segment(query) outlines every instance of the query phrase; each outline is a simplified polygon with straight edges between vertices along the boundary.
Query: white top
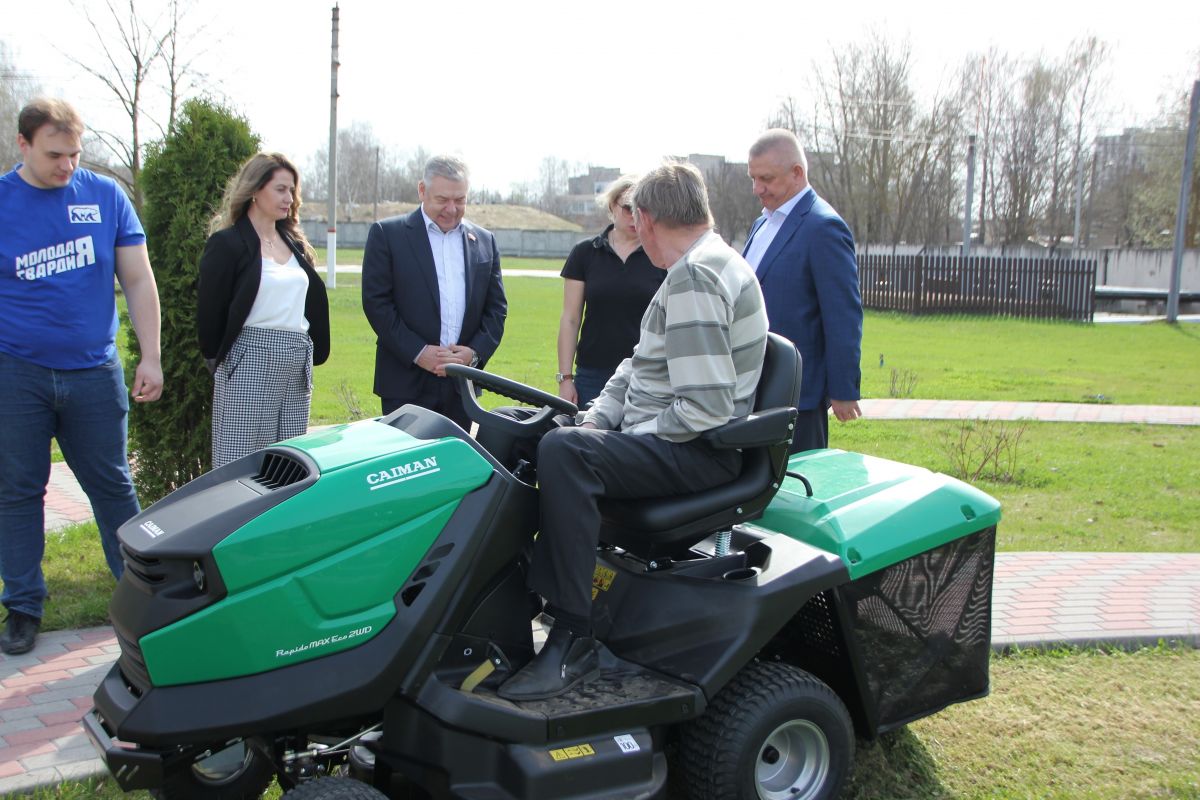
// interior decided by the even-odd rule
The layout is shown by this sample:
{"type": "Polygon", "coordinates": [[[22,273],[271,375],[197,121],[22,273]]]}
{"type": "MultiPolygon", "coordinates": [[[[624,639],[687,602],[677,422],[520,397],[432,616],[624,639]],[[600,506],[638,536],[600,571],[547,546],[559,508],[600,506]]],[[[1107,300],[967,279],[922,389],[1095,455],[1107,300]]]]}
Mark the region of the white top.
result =
{"type": "Polygon", "coordinates": [[[755,233],[746,252],[745,258],[752,268],[757,270],[764,255],[785,221],[800,199],[813,190],[811,186],[807,186],[769,215],[764,207],[762,213],[767,215],[767,219],[758,229],[755,233]]]}
{"type": "Polygon", "coordinates": [[[422,212],[437,274],[440,305],[440,346],[458,345],[465,313],[466,289],[464,230],[461,223],[444,234],[422,207],[422,212]]]}
{"type": "Polygon", "coordinates": [[[307,333],[310,324],[304,315],[306,297],[309,286],[309,278],[292,253],[286,264],[280,264],[268,257],[263,257],[260,283],[257,294],[244,326],[307,333]]]}

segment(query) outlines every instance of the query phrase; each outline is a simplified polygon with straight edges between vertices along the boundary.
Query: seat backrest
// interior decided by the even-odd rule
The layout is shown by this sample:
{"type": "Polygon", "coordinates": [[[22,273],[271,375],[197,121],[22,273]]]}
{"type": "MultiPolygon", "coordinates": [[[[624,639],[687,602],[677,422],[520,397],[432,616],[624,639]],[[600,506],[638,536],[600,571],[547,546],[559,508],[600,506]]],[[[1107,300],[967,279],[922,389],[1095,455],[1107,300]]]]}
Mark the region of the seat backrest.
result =
{"type": "Polygon", "coordinates": [[[799,354],[792,342],[779,334],[768,332],[762,372],[757,389],[754,407],[755,411],[781,407],[795,407],[799,397],[801,374],[801,364],[799,354]]]}
{"type": "MultiPolygon", "coordinates": [[[[602,520],[600,540],[646,558],[657,558],[682,552],[711,533],[760,517],[777,491],[787,467],[790,444],[790,438],[776,444],[744,450],[741,474],[729,483],[695,494],[621,501],[602,499],[600,505],[602,520]]],[[[801,358],[792,343],[778,334],[769,333],[761,375],[754,405],[754,411],[795,406],[799,397],[801,374],[801,358]]]]}

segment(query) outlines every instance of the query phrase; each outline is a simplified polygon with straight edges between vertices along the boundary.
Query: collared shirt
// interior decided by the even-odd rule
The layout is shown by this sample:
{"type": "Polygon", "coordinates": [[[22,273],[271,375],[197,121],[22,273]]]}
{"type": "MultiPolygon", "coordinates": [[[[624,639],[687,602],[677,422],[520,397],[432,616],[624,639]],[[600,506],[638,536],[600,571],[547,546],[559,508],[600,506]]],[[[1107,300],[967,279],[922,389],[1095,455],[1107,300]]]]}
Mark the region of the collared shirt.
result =
{"type": "Polygon", "coordinates": [[[810,185],[772,212],[768,213],[764,207],[762,214],[767,215],[766,221],[755,232],[745,255],[746,260],[753,269],[757,270],[765,254],[788,216],[797,204],[805,195],[814,191],[810,185]]]}
{"type": "Polygon", "coordinates": [[[466,296],[466,275],[464,231],[461,223],[449,231],[444,233],[422,208],[421,213],[426,225],[426,229],[434,260],[438,281],[441,328],[439,345],[446,346],[458,344],[465,312],[466,296]]]}

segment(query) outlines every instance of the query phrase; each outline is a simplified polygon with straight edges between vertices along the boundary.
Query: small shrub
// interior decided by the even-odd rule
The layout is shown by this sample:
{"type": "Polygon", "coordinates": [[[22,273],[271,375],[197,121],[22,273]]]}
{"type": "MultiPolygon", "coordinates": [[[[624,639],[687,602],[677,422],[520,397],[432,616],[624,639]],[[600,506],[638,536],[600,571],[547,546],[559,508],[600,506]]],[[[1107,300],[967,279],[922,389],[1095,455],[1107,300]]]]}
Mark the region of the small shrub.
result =
{"type": "Polygon", "coordinates": [[[910,370],[898,370],[892,367],[891,372],[889,390],[889,397],[896,398],[904,398],[912,396],[918,381],[918,376],[910,370]]]}
{"type": "MultiPolygon", "coordinates": [[[[196,310],[199,259],[205,244],[209,221],[221,199],[226,182],[258,147],[258,140],[242,117],[207,100],[188,100],[184,105],[174,128],[165,139],[149,146],[141,178],[145,191],[143,218],[150,258],[158,286],[161,309],[161,345],[164,386],[162,400],[147,404],[131,404],[129,423],[129,449],[135,484],[144,503],[153,502],[211,468],[210,433],[212,380],[202,360],[197,339],[196,310]]],[[[130,377],[141,353],[130,326],[126,326],[129,349],[126,371],[130,377]]]]}
{"type": "Polygon", "coordinates": [[[368,415],[361,406],[361,403],[353,387],[347,380],[343,379],[335,390],[335,394],[345,409],[348,420],[357,420],[366,418],[368,415]]]}
{"type": "Polygon", "coordinates": [[[1013,423],[996,420],[963,420],[956,426],[942,432],[943,449],[951,466],[951,474],[970,483],[983,479],[1001,483],[1009,483],[1015,480],[1020,467],[1020,446],[1029,424],[1023,420],[1013,423]]]}

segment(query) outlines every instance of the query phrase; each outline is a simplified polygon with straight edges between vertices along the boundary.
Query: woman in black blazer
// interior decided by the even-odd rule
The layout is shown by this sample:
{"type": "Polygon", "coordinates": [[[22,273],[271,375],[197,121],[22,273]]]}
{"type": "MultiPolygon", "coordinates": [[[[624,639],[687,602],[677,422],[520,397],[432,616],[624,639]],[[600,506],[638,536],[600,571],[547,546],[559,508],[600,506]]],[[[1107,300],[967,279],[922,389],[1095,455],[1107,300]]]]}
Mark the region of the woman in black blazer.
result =
{"type": "Polygon", "coordinates": [[[280,440],[303,434],[307,429],[312,387],[312,366],[322,364],[329,355],[328,301],[325,287],[312,265],[315,254],[301,228],[298,215],[301,204],[299,172],[287,158],[277,153],[260,153],[248,160],[229,183],[220,209],[210,225],[210,235],[201,259],[197,314],[200,348],[214,378],[212,421],[212,465],[214,469],[280,440]]]}

